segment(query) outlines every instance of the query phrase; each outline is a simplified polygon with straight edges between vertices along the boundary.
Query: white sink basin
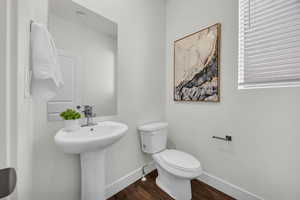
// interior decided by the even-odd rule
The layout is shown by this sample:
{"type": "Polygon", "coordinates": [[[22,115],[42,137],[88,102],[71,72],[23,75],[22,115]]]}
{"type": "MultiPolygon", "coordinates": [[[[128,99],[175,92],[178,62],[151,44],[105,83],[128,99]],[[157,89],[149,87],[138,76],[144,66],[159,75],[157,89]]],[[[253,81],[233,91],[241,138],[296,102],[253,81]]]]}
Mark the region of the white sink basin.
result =
{"type": "Polygon", "coordinates": [[[119,140],[123,136],[128,129],[127,125],[121,123],[109,121],[104,121],[106,122],[101,122],[94,126],[87,127],[83,127],[76,131],[72,132],[67,132],[62,129],[55,136],[55,142],[64,152],[74,154],[80,154],[81,166],[81,200],[105,200],[105,149],[119,140]]]}
{"type": "Polygon", "coordinates": [[[72,132],[67,132],[62,129],[56,134],[55,139],[56,144],[61,148],[64,152],[74,154],[82,154],[80,153],[95,151],[106,148],[116,142],[124,135],[128,128],[127,125],[121,123],[109,121],[104,121],[106,122],[101,122],[94,126],[88,127],[83,127],[76,131],[72,132]]]}

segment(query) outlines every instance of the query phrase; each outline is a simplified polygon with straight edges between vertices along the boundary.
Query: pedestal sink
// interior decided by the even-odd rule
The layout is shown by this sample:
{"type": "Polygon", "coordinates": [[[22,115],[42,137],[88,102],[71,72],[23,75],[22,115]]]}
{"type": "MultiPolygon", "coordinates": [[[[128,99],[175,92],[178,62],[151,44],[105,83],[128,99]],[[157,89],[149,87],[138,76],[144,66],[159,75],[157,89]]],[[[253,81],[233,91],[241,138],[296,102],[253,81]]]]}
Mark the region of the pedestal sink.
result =
{"type": "Polygon", "coordinates": [[[105,200],[105,149],[109,146],[120,140],[125,133],[128,129],[127,125],[121,123],[109,121],[104,121],[106,122],[101,122],[94,126],[82,127],[78,130],[73,132],[67,132],[62,129],[56,134],[55,138],[55,142],[65,153],[76,154],[80,154],[81,166],[81,200],[105,200]]]}

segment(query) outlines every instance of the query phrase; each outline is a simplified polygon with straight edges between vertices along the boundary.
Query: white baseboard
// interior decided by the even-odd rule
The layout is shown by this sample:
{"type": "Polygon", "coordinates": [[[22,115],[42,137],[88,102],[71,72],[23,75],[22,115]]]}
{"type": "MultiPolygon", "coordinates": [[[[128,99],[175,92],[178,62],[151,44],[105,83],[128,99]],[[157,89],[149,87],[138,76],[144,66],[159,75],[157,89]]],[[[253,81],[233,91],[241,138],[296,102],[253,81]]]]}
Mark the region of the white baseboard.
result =
{"type": "Polygon", "coordinates": [[[264,200],[263,198],[256,195],[247,191],[244,189],[230,183],[224,180],[210,174],[206,172],[205,172],[197,179],[209,185],[226,194],[238,200],[264,200]]]}
{"type": "MultiPolygon", "coordinates": [[[[112,196],[116,194],[130,185],[135,182],[142,177],[142,167],[139,168],[133,171],[121,178],[106,186],[106,198],[110,198],[112,196]]],[[[150,173],[151,172],[156,169],[154,164],[152,161],[145,169],[146,174],[150,173]]]]}
{"type": "MultiPolygon", "coordinates": [[[[244,189],[230,183],[224,180],[210,174],[206,172],[202,172],[204,173],[198,178],[198,180],[203,182],[230,196],[238,200],[264,200],[263,198],[256,195],[247,191],[244,189]]],[[[121,178],[106,186],[106,198],[109,198],[127,187],[142,177],[142,167],[140,167],[121,178]]],[[[146,175],[154,170],[155,170],[155,166],[153,162],[147,166],[146,171],[146,175]]]]}

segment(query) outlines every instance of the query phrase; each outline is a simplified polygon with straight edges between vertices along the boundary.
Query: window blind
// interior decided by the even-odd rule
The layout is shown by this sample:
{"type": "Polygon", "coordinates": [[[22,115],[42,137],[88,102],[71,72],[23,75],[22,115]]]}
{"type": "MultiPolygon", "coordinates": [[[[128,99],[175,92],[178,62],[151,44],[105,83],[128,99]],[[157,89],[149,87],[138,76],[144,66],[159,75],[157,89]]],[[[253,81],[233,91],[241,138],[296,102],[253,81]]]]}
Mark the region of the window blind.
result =
{"type": "Polygon", "coordinates": [[[239,81],[238,79],[239,88],[247,88],[265,86],[281,86],[300,85],[300,0],[239,0],[239,81]]]}

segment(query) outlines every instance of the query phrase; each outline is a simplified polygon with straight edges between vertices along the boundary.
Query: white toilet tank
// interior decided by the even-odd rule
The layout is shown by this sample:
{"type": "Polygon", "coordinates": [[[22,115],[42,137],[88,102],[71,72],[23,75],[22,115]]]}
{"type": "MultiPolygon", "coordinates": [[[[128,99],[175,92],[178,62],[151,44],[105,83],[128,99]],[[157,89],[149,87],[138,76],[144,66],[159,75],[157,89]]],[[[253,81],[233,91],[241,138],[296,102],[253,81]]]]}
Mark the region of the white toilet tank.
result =
{"type": "Polygon", "coordinates": [[[167,130],[168,124],[164,122],[152,122],[154,123],[150,123],[139,126],[138,129],[141,135],[141,143],[143,152],[147,153],[152,154],[159,152],[165,149],[166,149],[167,143],[167,130]]]}

